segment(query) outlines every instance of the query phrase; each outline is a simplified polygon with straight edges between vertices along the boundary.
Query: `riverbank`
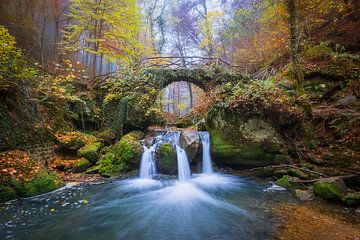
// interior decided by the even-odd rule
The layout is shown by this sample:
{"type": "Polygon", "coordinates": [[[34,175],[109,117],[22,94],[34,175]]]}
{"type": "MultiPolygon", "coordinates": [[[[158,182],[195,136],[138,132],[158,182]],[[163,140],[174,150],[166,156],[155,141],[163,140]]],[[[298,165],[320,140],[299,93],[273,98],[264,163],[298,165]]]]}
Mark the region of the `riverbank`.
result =
{"type": "Polygon", "coordinates": [[[354,214],[354,210],[341,207],[337,205],[330,204],[323,201],[315,201],[306,203],[298,204],[281,203],[274,206],[274,214],[278,216],[282,219],[282,229],[280,233],[279,239],[284,240],[292,239],[293,240],[356,240],[360,239],[360,212],[359,208],[354,214]]]}

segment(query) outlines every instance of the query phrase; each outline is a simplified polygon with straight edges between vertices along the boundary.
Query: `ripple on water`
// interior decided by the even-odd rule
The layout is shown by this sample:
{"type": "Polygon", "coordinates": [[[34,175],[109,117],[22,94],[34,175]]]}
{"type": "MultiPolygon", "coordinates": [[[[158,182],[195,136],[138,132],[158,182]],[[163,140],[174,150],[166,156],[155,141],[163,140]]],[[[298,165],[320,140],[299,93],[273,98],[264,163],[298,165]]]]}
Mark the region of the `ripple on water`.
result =
{"type": "Polygon", "coordinates": [[[31,199],[24,199],[7,204],[5,209],[0,210],[0,238],[19,239],[180,239],[263,239],[270,238],[273,233],[271,218],[266,218],[262,210],[257,207],[259,202],[268,200],[265,196],[273,193],[263,191],[264,186],[250,180],[228,175],[213,174],[211,175],[196,175],[190,181],[182,182],[171,180],[132,179],[98,185],[72,187],[31,199]]]}

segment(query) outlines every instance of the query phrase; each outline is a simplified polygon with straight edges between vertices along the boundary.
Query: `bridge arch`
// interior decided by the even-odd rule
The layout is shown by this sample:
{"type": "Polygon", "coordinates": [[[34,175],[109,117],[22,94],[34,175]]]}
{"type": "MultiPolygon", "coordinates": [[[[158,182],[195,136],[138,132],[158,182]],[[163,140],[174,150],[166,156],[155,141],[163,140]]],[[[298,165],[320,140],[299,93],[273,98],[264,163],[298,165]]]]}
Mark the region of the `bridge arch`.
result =
{"type": "Polygon", "coordinates": [[[195,84],[206,92],[209,92],[214,86],[233,81],[237,81],[244,78],[242,73],[248,70],[240,66],[234,66],[229,64],[221,59],[217,58],[195,57],[146,57],[141,62],[141,67],[147,70],[146,71],[154,76],[158,91],[175,82],[189,82],[195,84]]]}

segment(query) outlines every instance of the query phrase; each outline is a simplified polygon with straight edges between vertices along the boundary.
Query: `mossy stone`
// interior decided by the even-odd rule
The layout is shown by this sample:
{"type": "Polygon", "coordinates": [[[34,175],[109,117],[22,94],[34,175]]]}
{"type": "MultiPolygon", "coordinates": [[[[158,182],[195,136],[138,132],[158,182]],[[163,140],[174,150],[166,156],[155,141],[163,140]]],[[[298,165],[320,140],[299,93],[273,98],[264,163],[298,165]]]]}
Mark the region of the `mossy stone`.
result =
{"type": "Polygon", "coordinates": [[[174,174],[176,170],[176,154],[175,150],[171,144],[170,143],[161,144],[156,153],[156,155],[158,171],[163,174],[174,174]]]}
{"type": "Polygon", "coordinates": [[[275,129],[269,124],[259,119],[238,120],[235,116],[228,116],[227,120],[220,117],[217,117],[221,119],[211,119],[217,123],[209,129],[211,136],[212,152],[214,156],[214,159],[220,163],[239,168],[250,167],[265,166],[273,164],[276,156],[280,153],[281,143],[281,139],[275,129]]]}
{"type": "Polygon", "coordinates": [[[0,202],[8,201],[9,200],[13,199],[17,197],[17,193],[15,189],[11,187],[3,185],[0,185],[0,202]]]}
{"type": "Polygon", "coordinates": [[[360,192],[356,192],[358,193],[352,193],[348,194],[342,198],[342,201],[348,205],[359,206],[360,206],[360,192]]]}
{"type": "Polygon", "coordinates": [[[284,175],[284,176],[276,181],[276,184],[287,189],[292,189],[294,187],[292,181],[291,177],[287,175],[284,175]]]}
{"type": "Polygon", "coordinates": [[[90,162],[95,163],[99,160],[99,154],[101,146],[101,143],[99,142],[90,142],[92,143],[87,143],[86,145],[79,149],[77,153],[78,157],[85,158],[90,161],[90,162]]]}
{"type": "Polygon", "coordinates": [[[30,181],[25,183],[24,185],[25,189],[25,196],[32,196],[48,192],[55,190],[64,185],[64,184],[61,178],[53,173],[47,172],[42,172],[44,173],[39,173],[34,176],[30,181]]]}
{"type": "Polygon", "coordinates": [[[75,131],[71,132],[63,132],[56,135],[56,137],[59,147],[64,150],[71,151],[76,151],[83,147],[84,146],[89,143],[96,142],[97,138],[92,135],[84,133],[78,131],[75,131]]]}
{"type": "Polygon", "coordinates": [[[121,159],[121,161],[128,163],[134,166],[134,167],[138,167],[140,163],[141,157],[144,150],[140,143],[138,137],[140,136],[136,133],[132,132],[122,137],[120,141],[115,144],[113,148],[115,154],[117,158],[121,159]]]}
{"type": "Polygon", "coordinates": [[[313,189],[314,193],[326,199],[329,199],[340,200],[346,192],[346,186],[343,180],[339,178],[335,177],[327,179],[321,180],[317,182],[313,185],[313,189]]]}
{"type": "Polygon", "coordinates": [[[125,171],[129,169],[127,164],[124,162],[120,160],[116,159],[116,155],[112,152],[108,152],[98,163],[97,161],[98,166],[98,170],[102,176],[108,177],[117,176],[118,176],[125,171]]]}
{"type": "Polygon", "coordinates": [[[72,166],[72,172],[76,173],[80,173],[85,171],[92,165],[90,161],[85,158],[84,158],[77,160],[72,166]]]}

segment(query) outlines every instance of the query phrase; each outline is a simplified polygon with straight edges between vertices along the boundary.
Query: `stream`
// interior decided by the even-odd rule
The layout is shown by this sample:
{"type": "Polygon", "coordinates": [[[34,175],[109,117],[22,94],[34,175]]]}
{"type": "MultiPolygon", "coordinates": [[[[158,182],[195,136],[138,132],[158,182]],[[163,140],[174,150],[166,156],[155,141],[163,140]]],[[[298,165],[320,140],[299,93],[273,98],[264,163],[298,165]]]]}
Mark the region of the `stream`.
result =
{"type": "MultiPolygon", "coordinates": [[[[271,212],[271,207],[280,203],[298,203],[288,191],[271,183],[259,182],[253,179],[217,173],[213,173],[210,152],[203,153],[203,174],[191,174],[186,154],[179,144],[179,132],[174,132],[156,138],[152,146],[148,147],[144,146],[145,151],[141,163],[139,178],[116,181],[90,185],[67,186],[53,192],[30,198],[11,201],[0,206],[0,239],[126,239],[143,239],[200,240],[204,239],[215,240],[227,239],[231,240],[248,239],[276,239],[281,227],[279,218],[271,212]],[[164,178],[156,179],[156,163],[154,151],[165,139],[170,141],[176,146],[178,163],[178,179],[164,178]]],[[[209,135],[205,133],[199,133],[203,143],[203,149],[210,151],[209,142],[209,135]]]]}

